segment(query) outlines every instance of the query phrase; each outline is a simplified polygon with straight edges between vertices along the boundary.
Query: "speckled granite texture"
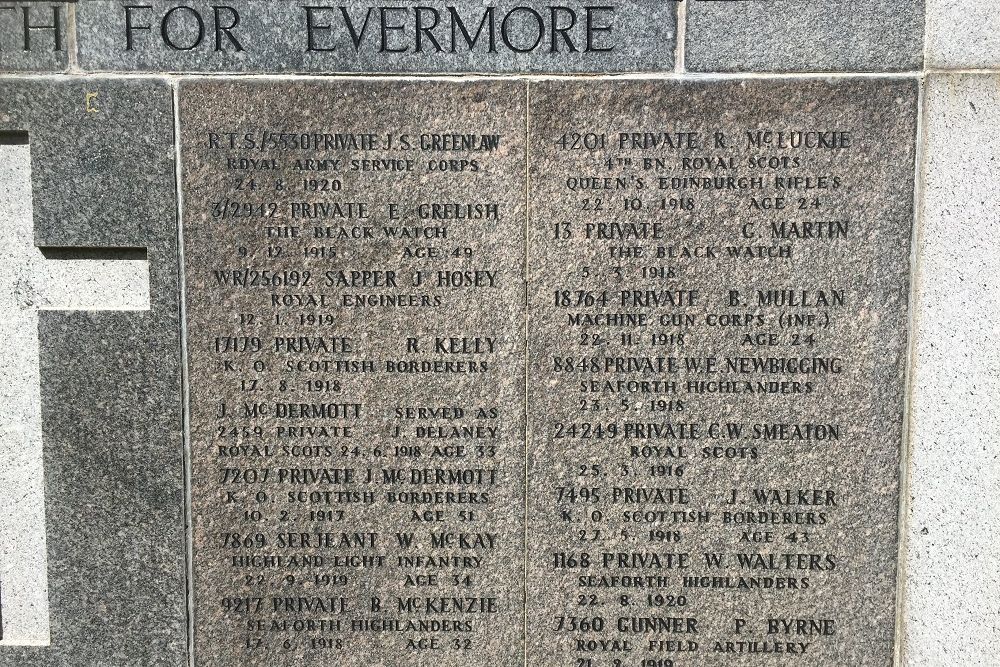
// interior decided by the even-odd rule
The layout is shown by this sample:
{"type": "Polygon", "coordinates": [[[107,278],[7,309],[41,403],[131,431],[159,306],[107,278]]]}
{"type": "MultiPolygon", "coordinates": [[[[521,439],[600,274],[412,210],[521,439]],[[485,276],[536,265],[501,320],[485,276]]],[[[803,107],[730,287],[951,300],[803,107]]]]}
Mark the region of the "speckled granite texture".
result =
{"type": "Polygon", "coordinates": [[[789,0],[703,1],[687,2],[686,69],[695,72],[898,72],[920,70],[923,61],[924,0],[871,0],[841,1],[789,0]]]}
{"type": "Polygon", "coordinates": [[[517,667],[523,660],[524,291],[525,85],[513,82],[380,82],[334,79],[320,82],[182,82],[180,89],[191,421],[195,659],[199,667],[231,667],[334,662],[341,667],[517,667]]]}
{"type": "Polygon", "coordinates": [[[927,17],[926,24],[926,64],[928,68],[951,70],[974,69],[997,69],[1000,65],[1000,3],[995,0],[925,0],[927,17]]]}
{"type": "Polygon", "coordinates": [[[45,311],[38,316],[51,638],[49,647],[29,648],[0,646],[0,664],[11,667],[130,666],[179,667],[186,664],[184,496],[181,416],[176,217],[170,89],[162,82],[99,80],[0,81],[0,131],[27,131],[30,139],[35,241],[36,246],[146,247],[150,263],[151,309],[139,312],[45,311]]]}
{"type": "Polygon", "coordinates": [[[675,659],[685,665],[758,667],[763,664],[882,667],[892,662],[895,635],[900,453],[902,445],[917,89],[915,80],[843,80],[831,81],[544,82],[530,85],[528,536],[528,665],[546,665],[551,657],[611,661],[627,651],[630,661],[675,659]],[[802,630],[774,619],[808,619],[802,630]]]}
{"type": "Polygon", "coordinates": [[[923,219],[918,256],[909,477],[909,493],[903,647],[904,665],[990,665],[996,663],[1000,628],[996,622],[1000,609],[1000,554],[997,538],[1000,527],[995,499],[1000,489],[1000,448],[994,435],[1000,423],[997,407],[1000,402],[1000,337],[995,323],[1000,304],[1000,254],[996,245],[1000,228],[996,182],[1000,143],[994,130],[1000,117],[1000,75],[934,75],[928,80],[926,111],[927,158],[923,168],[925,181],[923,219]]]}
{"type": "Polygon", "coordinates": [[[72,48],[71,31],[73,6],[69,3],[53,2],[0,2],[0,72],[53,72],[66,70],[69,62],[69,54],[72,48]]]}
{"type": "Polygon", "coordinates": [[[627,4],[504,0],[487,3],[471,0],[449,2],[401,3],[386,1],[338,3],[297,3],[266,0],[234,0],[221,5],[201,0],[183,3],[188,9],[174,10],[178,3],[153,0],[130,12],[128,20],[134,30],[127,30],[123,4],[113,0],[81,0],[77,8],[81,68],[100,71],[241,72],[371,72],[375,73],[466,72],[623,72],[668,71],[673,68],[676,37],[676,3],[659,0],[631,0],[627,4]],[[178,48],[169,48],[163,34],[178,48]]]}

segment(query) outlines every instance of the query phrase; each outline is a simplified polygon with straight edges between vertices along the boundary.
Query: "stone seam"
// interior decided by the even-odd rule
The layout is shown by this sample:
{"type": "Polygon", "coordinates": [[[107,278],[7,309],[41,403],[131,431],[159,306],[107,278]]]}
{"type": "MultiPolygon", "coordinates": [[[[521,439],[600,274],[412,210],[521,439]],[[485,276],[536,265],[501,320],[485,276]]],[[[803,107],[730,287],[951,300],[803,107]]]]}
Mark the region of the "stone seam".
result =
{"type": "Polygon", "coordinates": [[[178,270],[178,302],[180,322],[181,386],[184,477],[185,543],[186,608],[187,618],[187,655],[189,667],[194,667],[194,612],[193,567],[193,519],[191,489],[192,466],[189,405],[188,340],[186,302],[186,275],[184,269],[183,203],[182,180],[182,167],[180,149],[181,133],[179,113],[179,89],[177,81],[170,81],[173,108],[175,195],[177,208],[178,270]]]}

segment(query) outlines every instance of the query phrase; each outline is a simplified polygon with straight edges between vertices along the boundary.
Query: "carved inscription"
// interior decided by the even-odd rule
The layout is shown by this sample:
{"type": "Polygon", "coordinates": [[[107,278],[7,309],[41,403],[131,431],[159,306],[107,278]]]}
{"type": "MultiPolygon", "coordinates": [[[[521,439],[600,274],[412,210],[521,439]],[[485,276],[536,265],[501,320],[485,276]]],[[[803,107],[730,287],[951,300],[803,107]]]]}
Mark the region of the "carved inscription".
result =
{"type": "Polygon", "coordinates": [[[181,83],[185,207],[184,222],[192,458],[196,664],[218,666],[319,659],[340,665],[523,665],[535,666],[640,667],[885,665],[893,654],[899,479],[916,87],[906,80],[776,81],[741,82],[606,81],[518,83],[181,83]]]}
{"type": "Polygon", "coordinates": [[[199,665],[335,664],[340,665],[516,665],[522,656],[524,414],[523,321],[525,87],[512,84],[377,83],[338,81],[320,84],[181,84],[185,212],[184,221],[193,486],[196,659],[199,665]]]}
{"type": "Polygon", "coordinates": [[[573,667],[679,667],[710,665],[889,665],[894,624],[899,462],[916,94],[913,82],[854,81],[833,84],[809,82],[724,82],[691,84],[632,82],[544,83],[530,86],[528,568],[528,664],[573,667]]]}

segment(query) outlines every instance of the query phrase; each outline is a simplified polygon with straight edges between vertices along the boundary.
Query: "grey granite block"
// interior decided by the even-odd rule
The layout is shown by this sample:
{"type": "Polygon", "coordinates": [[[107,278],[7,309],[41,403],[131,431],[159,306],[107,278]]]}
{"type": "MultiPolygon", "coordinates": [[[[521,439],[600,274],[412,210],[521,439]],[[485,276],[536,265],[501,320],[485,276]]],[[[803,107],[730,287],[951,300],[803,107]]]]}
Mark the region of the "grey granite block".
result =
{"type": "Polygon", "coordinates": [[[166,0],[152,0],[128,11],[125,3],[109,0],[82,0],[77,7],[80,63],[85,70],[112,71],[265,72],[620,72],[672,70],[676,31],[676,3],[657,0],[637,0],[624,4],[590,4],[574,0],[553,5],[536,0],[484,3],[477,0],[459,0],[447,3],[436,0],[415,4],[376,0],[370,3],[276,2],[269,0],[234,0],[222,6],[201,0],[185,3],[183,8],[166,0]]]}
{"type": "Polygon", "coordinates": [[[995,499],[1000,490],[1000,446],[995,435],[1000,424],[1000,337],[996,323],[1000,290],[1000,255],[996,246],[1000,227],[1000,199],[997,195],[997,157],[1000,145],[995,129],[1000,119],[1000,78],[996,75],[946,75],[929,76],[926,91],[926,160],[923,166],[923,207],[916,276],[910,440],[909,490],[902,664],[914,667],[926,665],[996,665],[1000,628],[1000,555],[997,538],[1000,528],[995,499]]]}
{"type": "Polygon", "coordinates": [[[895,632],[899,501],[918,88],[912,79],[542,82],[529,87],[528,420],[528,665],[587,661],[607,665],[627,655],[627,664],[758,667],[762,664],[883,667],[893,662],[895,632]]]}
{"type": "Polygon", "coordinates": [[[685,61],[687,69],[698,72],[749,72],[766,71],[789,72],[895,72],[919,70],[921,66],[924,25],[924,0],[860,0],[853,2],[832,2],[808,0],[695,0],[687,3],[685,61]]]}
{"type": "Polygon", "coordinates": [[[0,72],[39,71],[61,71],[66,69],[69,61],[70,41],[70,30],[72,6],[64,2],[18,2],[0,1],[0,72]]]}
{"type": "Polygon", "coordinates": [[[260,81],[246,82],[204,80],[181,83],[185,266],[191,419],[195,662],[200,667],[289,664],[335,664],[341,667],[519,667],[523,661],[524,333],[525,84],[513,82],[260,81]]]}
{"type": "MultiPolygon", "coordinates": [[[[171,92],[162,81],[88,80],[40,81],[0,80],[0,133],[26,135],[30,152],[35,246],[46,248],[47,262],[95,260],[149,262],[149,302],[145,310],[126,312],[116,296],[107,310],[43,310],[38,316],[45,501],[50,644],[36,647],[0,645],[0,663],[14,667],[148,665],[178,667],[186,664],[184,473],[181,421],[177,247],[171,92]]],[[[18,346],[34,346],[36,341],[22,337],[18,346]]],[[[23,308],[35,308],[28,291],[23,308]]],[[[3,290],[19,290],[24,286],[6,284],[3,290]]]]}

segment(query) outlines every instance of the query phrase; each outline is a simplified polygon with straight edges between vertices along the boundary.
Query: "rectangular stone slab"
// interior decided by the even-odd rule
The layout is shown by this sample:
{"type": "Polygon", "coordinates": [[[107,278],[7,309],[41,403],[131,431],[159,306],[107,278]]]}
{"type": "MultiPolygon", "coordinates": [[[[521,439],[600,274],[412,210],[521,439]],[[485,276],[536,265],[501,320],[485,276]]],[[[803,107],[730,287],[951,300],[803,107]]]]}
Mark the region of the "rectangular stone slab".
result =
{"type": "Polygon", "coordinates": [[[525,85],[511,82],[202,82],[180,83],[192,475],[195,663],[200,667],[288,664],[378,665],[383,667],[520,665],[523,655],[524,295],[525,85]]]}
{"type": "Polygon", "coordinates": [[[772,0],[708,1],[686,1],[685,67],[693,72],[751,72],[766,71],[789,72],[894,72],[919,70],[923,62],[924,0],[863,0],[847,3],[806,0],[772,0]]]}
{"type": "Polygon", "coordinates": [[[126,3],[109,0],[83,0],[77,5],[79,54],[82,69],[101,71],[266,72],[596,72],[666,71],[673,70],[676,30],[675,2],[640,0],[623,5],[578,2],[547,3],[534,0],[483,3],[466,0],[448,2],[396,3],[385,0],[345,3],[304,2],[294,3],[265,0],[234,0],[221,5],[201,0],[185,3],[155,0],[126,11],[126,3]]]}
{"type": "Polygon", "coordinates": [[[916,276],[910,436],[906,580],[904,591],[903,665],[995,663],[1000,630],[993,621],[1000,612],[1000,561],[995,536],[1000,528],[995,499],[1000,489],[997,466],[1000,449],[993,435],[1000,424],[995,407],[1000,403],[1000,340],[994,318],[1000,306],[1000,257],[997,252],[998,223],[995,157],[1000,147],[994,128],[1000,119],[1000,78],[995,74],[937,74],[929,77],[925,91],[927,158],[923,165],[923,210],[916,276]]]}
{"type": "Polygon", "coordinates": [[[882,666],[892,662],[895,621],[899,491],[917,93],[915,80],[666,82],[547,82],[530,85],[527,591],[527,664],[547,664],[547,655],[582,664],[662,664],[750,666],[769,664],[882,666]]]}
{"type": "MultiPolygon", "coordinates": [[[[22,79],[0,81],[0,142],[25,141],[30,152],[31,213],[34,230],[26,242],[54,272],[61,261],[66,271],[81,269],[79,262],[148,262],[148,295],[134,303],[75,290],[71,280],[65,284],[67,300],[57,299],[58,274],[32,275],[15,269],[10,246],[5,246],[4,299],[19,304],[3,321],[11,351],[4,360],[37,358],[38,403],[23,403],[24,410],[40,410],[47,556],[40,565],[47,574],[49,643],[35,646],[0,644],[0,664],[13,667],[126,664],[177,667],[187,664],[184,471],[181,404],[177,221],[171,90],[164,82],[108,79],[27,81],[22,79]],[[37,334],[12,336],[11,325],[36,309],[37,334]]],[[[33,388],[7,385],[3,389],[4,398],[33,388]]],[[[132,284],[123,284],[123,297],[133,295],[132,284]]],[[[31,369],[24,367],[22,382],[29,382],[31,369]]],[[[13,473],[35,475],[34,468],[13,473]]],[[[9,411],[2,427],[11,427],[9,411]]]]}
{"type": "Polygon", "coordinates": [[[67,68],[71,46],[70,31],[73,10],[69,3],[51,2],[2,2],[0,6],[0,72],[41,71],[61,71],[67,68]]]}
{"type": "Polygon", "coordinates": [[[1000,15],[995,4],[972,0],[926,0],[926,50],[927,68],[953,70],[984,69],[996,70],[1000,64],[1000,15]]]}

